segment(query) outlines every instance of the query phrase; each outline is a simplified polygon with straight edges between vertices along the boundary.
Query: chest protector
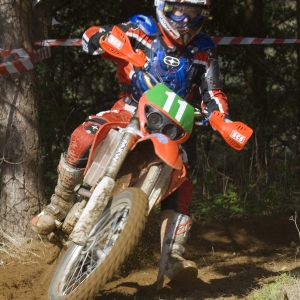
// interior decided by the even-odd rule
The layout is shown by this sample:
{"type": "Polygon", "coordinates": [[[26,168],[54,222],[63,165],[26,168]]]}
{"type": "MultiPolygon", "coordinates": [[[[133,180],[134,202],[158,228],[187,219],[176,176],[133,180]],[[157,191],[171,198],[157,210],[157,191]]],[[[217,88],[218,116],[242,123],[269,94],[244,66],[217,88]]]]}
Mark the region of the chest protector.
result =
{"type": "MultiPolygon", "coordinates": [[[[191,51],[186,51],[186,53],[166,53],[166,51],[158,39],[154,39],[151,46],[149,65],[147,69],[151,76],[150,78],[153,84],[159,83],[163,83],[176,93],[183,98],[188,95],[189,91],[190,91],[191,81],[190,75],[192,67],[192,63],[194,58],[194,53],[191,51]]],[[[142,71],[138,70],[135,73],[132,78],[133,95],[135,99],[139,99],[146,90],[148,89],[145,83],[142,75],[142,71]]]]}
{"type": "MultiPolygon", "coordinates": [[[[207,44],[201,42],[198,37],[196,45],[190,45],[182,50],[176,50],[172,52],[166,51],[169,50],[161,38],[161,34],[154,20],[149,17],[141,15],[137,15],[129,19],[134,23],[149,36],[153,38],[150,51],[149,64],[147,68],[152,84],[163,83],[185,100],[187,99],[191,90],[193,78],[192,74],[194,57],[197,51],[205,51],[211,48],[215,44],[209,39],[203,39],[207,44]],[[199,49],[200,44],[205,49],[199,49]]],[[[137,70],[131,78],[132,90],[132,95],[137,101],[148,88],[144,80],[141,70],[137,70]]],[[[200,35],[206,37],[208,35],[200,35]]]]}

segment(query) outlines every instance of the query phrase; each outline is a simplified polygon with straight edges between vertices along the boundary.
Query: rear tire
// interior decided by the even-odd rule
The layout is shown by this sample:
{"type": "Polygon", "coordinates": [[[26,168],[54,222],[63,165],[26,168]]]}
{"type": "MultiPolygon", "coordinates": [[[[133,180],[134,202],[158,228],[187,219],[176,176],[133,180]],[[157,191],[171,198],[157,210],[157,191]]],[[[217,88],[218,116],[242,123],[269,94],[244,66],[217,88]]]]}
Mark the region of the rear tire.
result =
{"type": "Polygon", "coordinates": [[[63,258],[59,264],[50,286],[48,295],[51,300],[81,300],[92,299],[100,290],[112,277],[114,273],[118,270],[130,253],[137,242],[143,231],[146,223],[148,210],[148,200],[144,192],[136,188],[128,188],[112,199],[103,212],[98,222],[94,227],[85,246],[80,246],[74,243],[71,244],[63,258]]]}

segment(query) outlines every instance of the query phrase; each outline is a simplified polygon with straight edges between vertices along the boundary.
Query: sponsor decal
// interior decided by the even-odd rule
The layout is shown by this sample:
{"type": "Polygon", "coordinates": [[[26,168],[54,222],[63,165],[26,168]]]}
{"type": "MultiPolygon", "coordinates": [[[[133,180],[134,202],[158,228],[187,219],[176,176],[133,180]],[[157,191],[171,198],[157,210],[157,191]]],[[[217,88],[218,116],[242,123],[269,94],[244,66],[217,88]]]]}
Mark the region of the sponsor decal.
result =
{"type": "Polygon", "coordinates": [[[128,142],[126,142],[128,141],[124,139],[122,140],[121,140],[120,144],[117,149],[113,158],[112,159],[113,163],[114,161],[116,164],[119,159],[121,154],[126,147],[128,142]]]}
{"type": "Polygon", "coordinates": [[[119,50],[122,48],[123,44],[121,41],[114,36],[110,34],[108,38],[108,42],[112,45],[119,50]]]}
{"type": "Polygon", "coordinates": [[[175,230],[175,234],[178,235],[179,235],[189,232],[192,226],[192,222],[188,219],[183,223],[178,225],[175,230]]]}
{"type": "Polygon", "coordinates": [[[180,60],[178,58],[170,56],[165,56],[163,60],[165,64],[173,67],[178,67],[180,64],[180,60]]]}
{"type": "Polygon", "coordinates": [[[156,133],[158,134],[152,134],[150,135],[154,136],[158,139],[160,143],[164,144],[168,143],[168,139],[162,134],[156,133]]]}
{"type": "Polygon", "coordinates": [[[233,130],[230,135],[230,137],[237,141],[238,143],[243,144],[246,138],[246,137],[241,134],[238,132],[234,130],[233,130]]]}
{"type": "Polygon", "coordinates": [[[99,126],[92,124],[91,124],[85,128],[85,131],[90,134],[95,135],[99,128],[99,126]]]}

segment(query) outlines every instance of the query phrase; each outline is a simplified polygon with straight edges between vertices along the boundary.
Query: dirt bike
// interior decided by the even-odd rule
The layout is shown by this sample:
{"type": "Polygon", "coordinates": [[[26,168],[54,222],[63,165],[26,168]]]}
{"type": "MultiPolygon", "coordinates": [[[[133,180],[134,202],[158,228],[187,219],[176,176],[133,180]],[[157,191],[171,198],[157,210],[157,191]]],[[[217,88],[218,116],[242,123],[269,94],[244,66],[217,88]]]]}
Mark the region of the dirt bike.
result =
{"type": "MultiPolygon", "coordinates": [[[[152,209],[181,185],[186,177],[186,170],[179,152],[179,146],[190,137],[194,124],[195,114],[199,114],[194,108],[165,85],[161,83],[151,86],[151,79],[145,70],[147,63],[146,55],[139,50],[134,52],[126,35],[115,26],[110,35],[101,43],[101,47],[108,53],[120,59],[125,59],[141,70],[145,79],[149,84],[149,89],[139,100],[137,110],[129,123],[105,123],[98,131],[93,142],[85,172],[84,181],[75,188],[79,201],[74,205],[61,226],[61,230],[69,236],[68,248],[57,268],[49,289],[49,296],[50,300],[67,299],[92,299],[111,278],[129,255],[142,233],[146,223],[147,217],[152,209]]],[[[209,116],[209,122],[211,126],[221,133],[227,143],[235,149],[242,150],[252,133],[252,129],[240,122],[225,123],[224,119],[225,115],[216,111],[209,116]]]]}

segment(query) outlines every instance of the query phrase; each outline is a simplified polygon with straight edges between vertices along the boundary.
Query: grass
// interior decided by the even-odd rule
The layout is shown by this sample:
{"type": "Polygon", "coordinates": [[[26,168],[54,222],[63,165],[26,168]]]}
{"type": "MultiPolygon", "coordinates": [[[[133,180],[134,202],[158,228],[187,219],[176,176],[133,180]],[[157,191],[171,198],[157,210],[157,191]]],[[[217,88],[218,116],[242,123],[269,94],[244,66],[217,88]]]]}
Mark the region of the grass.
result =
{"type": "Polygon", "coordinates": [[[279,276],[275,277],[275,282],[268,284],[257,290],[257,288],[251,292],[248,297],[249,300],[300,300],[300,285],[299,278],[300,273],[293,275],[284,273],[279,276]]]}

